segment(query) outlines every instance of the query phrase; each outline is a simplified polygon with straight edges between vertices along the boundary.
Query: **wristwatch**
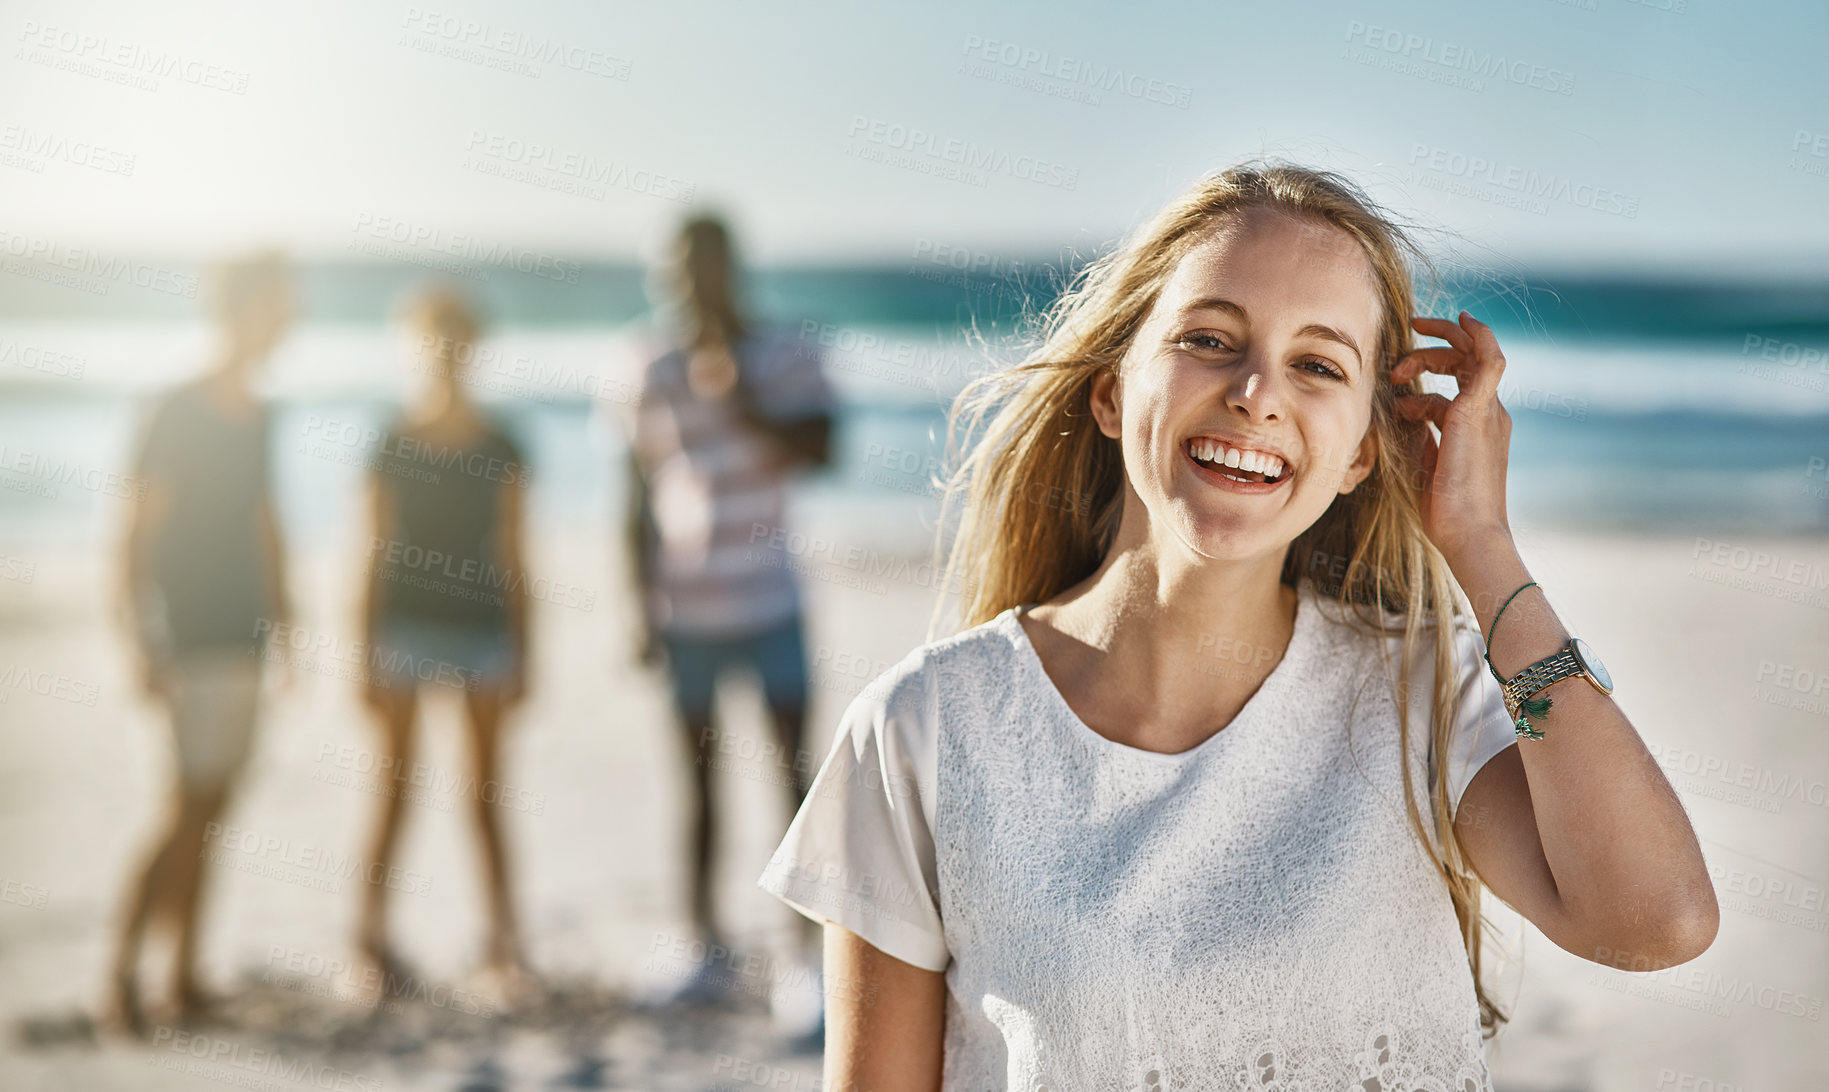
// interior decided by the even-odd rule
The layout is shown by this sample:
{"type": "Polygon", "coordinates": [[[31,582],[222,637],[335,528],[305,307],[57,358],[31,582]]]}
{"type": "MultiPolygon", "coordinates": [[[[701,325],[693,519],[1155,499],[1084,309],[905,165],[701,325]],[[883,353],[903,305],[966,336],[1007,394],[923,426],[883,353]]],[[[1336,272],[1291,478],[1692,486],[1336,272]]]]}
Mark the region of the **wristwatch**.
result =
{"type": "Polygon", "coordinates": [[[1532,696],[1558,681],[1577,675],[1584,677],[1603,694],[1611,694],[1614,688],[1609,673],[1584,640],[1572,637],[1561,649],[1519,671],[1510,681],[1501,678],[1488,657],[1488,665],[1501,687],[1502,700],[1515,723],[1519,737],[1541,740],[1544,734],[1530,726],[1529,716],[1541,716],[1549,711],[1549,698],[1536,699],[1532,696]]]}

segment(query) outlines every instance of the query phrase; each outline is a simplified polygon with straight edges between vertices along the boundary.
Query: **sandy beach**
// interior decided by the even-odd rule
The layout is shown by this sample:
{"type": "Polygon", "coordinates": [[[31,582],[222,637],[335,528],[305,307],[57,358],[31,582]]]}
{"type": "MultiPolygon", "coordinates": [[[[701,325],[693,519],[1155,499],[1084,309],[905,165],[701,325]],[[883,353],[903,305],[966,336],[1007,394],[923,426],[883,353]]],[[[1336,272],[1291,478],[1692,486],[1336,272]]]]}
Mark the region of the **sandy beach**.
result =
{"type": "MultiPolygon", "coordinates": [[[[157,812],[170,761],[157,709],[136,694],[108,601],[111,560],[97,552],[32,552],[30,577],[0,580],[0,670],[31,681],[0,692],[0,982],[0,1087],[11,1089],[307,1088],[327,1073],[357,1089],[817,1087],[818,1055],[794,1054],[768,1023],[767,992],[809,988],[787,960],[792,914],[752,884],[788,820],[780,760],[764,749],[758,694],[744,686],[722,696],[730,717],[719,909],[733,941],[731,1003],[651,1012],[633,1003],[642,987],[677,974],[687,944],[680,803],[688,770],[658,676],[632,666],[622,569],[602,535],[542,531],[533,538],[538,573],[592,594],[536,604],[537,673],[511,733],[501,785],[469,785],[449,706],[430,707],[417,767],[401,780],[381,777],[351,679],[355,549],[327,549],[296,557],[292,582],[305,646],[270,699],[254,755],[209,870],[207,980],[229,998],[218,1024],[156,1029],[148,1042],[96,1037],[82,1014],[99,995],[120,888],[157,812]],[[364,825],[390,782],[411,795],[392,930],[416,977],[407,994],[376,1006],[359,999],[348,963],[364,825]],[[504,808],[531,959],[549,981],[532,1004],[505,1013],[473,973],[481,945],[480,881],[467,834],[471,791],[504,808]]],[[[1487,1049],[1502,1092],[1724,1089],[1764,1092],[1829,1087],[1829,1063],[1817,1047],[1829,981],[1829,816],[1828,777],[1829,545],[1816,540],[1582,535],[1518,528],[1525,559],[1568,625],[1604,655],[1625,708],[1688,806],[1716,877],[1723,925],[1712,950],[1689,965],[1647,975],[1609,970],[1567,954],[1489,899],[1510,951],[1491,979],[1514,1020],[1487,1049]]],[[[933,592],[919,569],[867,582],[824,566],[805,579],[814,677],[810,750],[821,757],[843,706],[876,674],[923,641],[933,592]]]]}

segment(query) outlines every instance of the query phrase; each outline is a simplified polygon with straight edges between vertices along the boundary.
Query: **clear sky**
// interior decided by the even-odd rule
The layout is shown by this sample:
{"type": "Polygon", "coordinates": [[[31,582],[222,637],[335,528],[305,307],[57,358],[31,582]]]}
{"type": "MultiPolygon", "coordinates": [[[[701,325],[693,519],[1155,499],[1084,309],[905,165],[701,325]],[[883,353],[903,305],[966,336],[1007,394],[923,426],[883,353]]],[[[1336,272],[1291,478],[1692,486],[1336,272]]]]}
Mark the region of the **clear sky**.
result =
{"type": "Polygon", "coordinates": [[[922,248],[957,247],[978,263],[1106,245],[1197,175],[1247,155],[1274,154],[1349,172],[1396,212],[1459,236],[1463,248],[1531,264],[1716,269],[1829,267],[1829,4],[1730,5],[1719,0],[1511,0],[1505,3],[806,3],[315,2],[302,4],[5,2],[0,24],[0,242],[193,255],[263,237],[317,255],[451,252],[501,242],[557,256],[632,257],[692,203],[734,212],[754,261],[871,258],[903,263],[922,248]]]}

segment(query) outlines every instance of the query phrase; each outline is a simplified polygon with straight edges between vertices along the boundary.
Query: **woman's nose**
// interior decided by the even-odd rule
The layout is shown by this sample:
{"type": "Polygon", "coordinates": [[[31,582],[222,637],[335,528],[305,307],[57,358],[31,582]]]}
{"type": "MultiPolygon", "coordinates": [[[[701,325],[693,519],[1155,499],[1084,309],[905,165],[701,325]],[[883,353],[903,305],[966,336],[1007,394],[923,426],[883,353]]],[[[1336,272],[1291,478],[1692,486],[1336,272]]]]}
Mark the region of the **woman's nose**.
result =
{"type": "Polygon", "coordinates": [[[1227,403],[1263,417],[1275,417],[1280,411],[1281,394],[1275,369],[1264,354],[1248,351],[1238,362],[1227,389],[1227,403]]]}

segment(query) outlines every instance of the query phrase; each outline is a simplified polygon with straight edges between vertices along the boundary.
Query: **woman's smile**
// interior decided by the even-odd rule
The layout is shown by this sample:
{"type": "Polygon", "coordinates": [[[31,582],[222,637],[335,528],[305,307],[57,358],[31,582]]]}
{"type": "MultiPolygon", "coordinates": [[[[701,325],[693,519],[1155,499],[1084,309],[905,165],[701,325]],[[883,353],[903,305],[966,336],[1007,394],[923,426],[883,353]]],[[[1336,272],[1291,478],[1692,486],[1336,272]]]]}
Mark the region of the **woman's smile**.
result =
{"type": "Polygon", "coordinates": [[[1207,463],[1196,457],[1190,449],[1190,445],[1184,444],[1181,448],[1181,456],[1193,469],[1196,475],[1209,484],[1231,491],[1247,494],[1268,494],[1284,489],[1294,475],[1288,466],[1281,467],[1278,478],[1266,482],[1264,473],[1243,468],[1207,463]]]}

